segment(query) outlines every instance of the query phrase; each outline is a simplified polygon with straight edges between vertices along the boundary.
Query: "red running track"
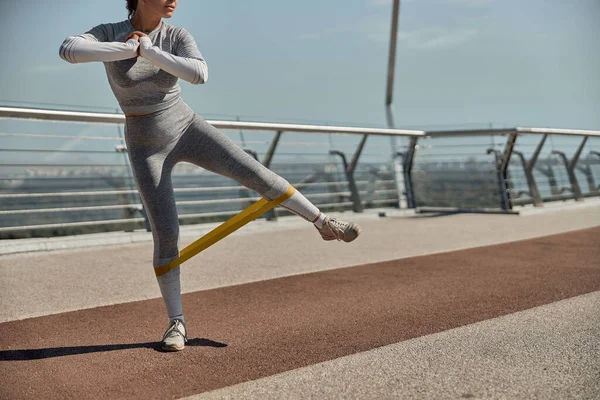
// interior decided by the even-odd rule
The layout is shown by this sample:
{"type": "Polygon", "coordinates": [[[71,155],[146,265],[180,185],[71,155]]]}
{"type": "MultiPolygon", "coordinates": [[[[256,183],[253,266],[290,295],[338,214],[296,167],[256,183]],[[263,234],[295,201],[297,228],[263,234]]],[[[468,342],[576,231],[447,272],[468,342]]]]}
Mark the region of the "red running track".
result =
{"type": "Polygon", "coordinates": [[[313,273],[186,294],[184,304],[191,341],[182,353],[161,353],[157,343],[165,327],[164,307],[160,299],[115,305],[0,324],[0,398],[20,399],[107,398],[178,398],[243,382],[492,318],[594,291],[600,290],[600,227],[524,241],[313,273]]]}

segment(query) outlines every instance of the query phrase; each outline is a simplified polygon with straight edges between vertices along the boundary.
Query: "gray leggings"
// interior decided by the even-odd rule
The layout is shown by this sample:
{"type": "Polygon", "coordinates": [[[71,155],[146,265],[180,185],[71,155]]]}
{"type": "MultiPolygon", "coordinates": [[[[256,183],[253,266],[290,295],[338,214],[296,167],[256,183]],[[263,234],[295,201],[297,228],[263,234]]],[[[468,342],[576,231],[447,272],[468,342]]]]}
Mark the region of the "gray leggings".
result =
{"type": "Polygon", "coordinates": [[[177,104],[166,110],[144,116],[126,117],[126,144],[136,183],[148,216],[152,231],[154,244],[154,254],[153,261],[155,268],[166,264],[178,257],[179,224],[171,178],[171,171],[177,163],[183,161],[195,164],[205,169],[233,179],[242,185],[257,192],[266,199],[271,200],[285,193],[289,185],[287,181],[264,166],[249,155],[222,133],[196,114],[181,99],[177,104]]]}

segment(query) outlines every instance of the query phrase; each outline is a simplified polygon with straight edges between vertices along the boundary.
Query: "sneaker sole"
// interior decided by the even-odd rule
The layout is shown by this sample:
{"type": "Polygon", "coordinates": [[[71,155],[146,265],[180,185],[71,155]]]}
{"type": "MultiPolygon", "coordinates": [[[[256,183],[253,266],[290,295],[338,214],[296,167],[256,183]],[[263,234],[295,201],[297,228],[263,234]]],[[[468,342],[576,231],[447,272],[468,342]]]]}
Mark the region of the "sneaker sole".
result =
{"type": "Polygon", "coordinates": [[[351,226],[351,231],[355,233],[356,234],[352,237],[350,237],[348,238],[344,237],[344,242],[348,243],[354,241],[360,234],[362,230],[363,229],[359,226],[354,224],[352,225],[351,226]]]}
{"type": "Polygon", "coordinates": [[[163,351],[170,352],[175,352],[183,350],[185,347],[185,345],[179,346],[173,345],[175,346],[167,346],[163,344],[161,347],[163,351]]]}

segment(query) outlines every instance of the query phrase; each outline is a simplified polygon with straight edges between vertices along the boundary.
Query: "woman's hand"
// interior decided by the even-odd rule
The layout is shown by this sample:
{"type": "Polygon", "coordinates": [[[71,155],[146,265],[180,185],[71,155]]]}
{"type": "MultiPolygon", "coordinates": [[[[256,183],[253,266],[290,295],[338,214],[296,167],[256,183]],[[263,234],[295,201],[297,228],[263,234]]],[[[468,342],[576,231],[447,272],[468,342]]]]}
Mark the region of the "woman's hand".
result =
{"type": "Polygon", "coordinates": [[[135,32],[131,32],[125,39],[125,41],[127,41],[132,38],[137,41],[139,41],[141,37],[149,37],[148,35],[140,31],[133,31],[135,32]]]}
{"type": "MultiPolygon", "coordinates": [[[[126,42],[131,39],[133,39],[139,42],[140,42],[141,37],[149,37],[148,35],[140,31],[135,31],[131,33],[125,38],[125,42],[126,42]]],[[[140,56],[139,46],[137,50],[137,55],[140,56]]]]}

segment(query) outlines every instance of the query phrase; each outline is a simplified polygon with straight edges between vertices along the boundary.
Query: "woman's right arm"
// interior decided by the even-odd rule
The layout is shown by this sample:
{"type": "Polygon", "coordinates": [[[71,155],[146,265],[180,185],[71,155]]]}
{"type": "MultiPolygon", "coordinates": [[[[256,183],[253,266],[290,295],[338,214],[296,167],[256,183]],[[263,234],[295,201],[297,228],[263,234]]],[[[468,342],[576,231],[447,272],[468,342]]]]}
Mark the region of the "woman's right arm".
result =
{"type": "Polygon", "coordinates": [[[139,41],[131,39],[126,42],[109,42],[107,29],[105,25],[99,25],[82,35],[67,37],[60,47],[59,54],[61,58],[70,63],[105,62],[118,61],[133,58],[138,56],[139,41]]]}

